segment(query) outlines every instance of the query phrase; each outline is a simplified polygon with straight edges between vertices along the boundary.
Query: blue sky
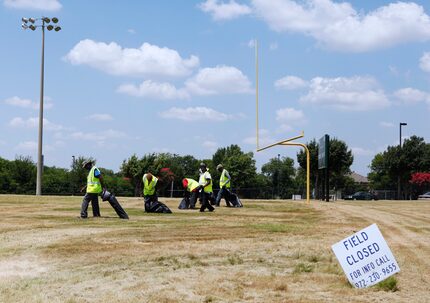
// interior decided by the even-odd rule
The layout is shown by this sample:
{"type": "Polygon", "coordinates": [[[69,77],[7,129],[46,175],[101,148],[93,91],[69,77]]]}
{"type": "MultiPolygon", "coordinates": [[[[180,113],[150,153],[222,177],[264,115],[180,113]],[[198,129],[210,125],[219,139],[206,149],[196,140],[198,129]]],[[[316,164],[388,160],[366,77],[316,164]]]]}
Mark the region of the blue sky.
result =
{"type": "Polygon", "coordinates": [[[393,1],[270,0],[181,1],[177,0],[137,1],[0,0],[0,34],[2,41],[0,52],[0,157],[13,160],[17,155],[27,155],[37,160],[37,128],[40,87],[41,31],[21,30],[21,17],[58,17],[61,32],[46,32],[45,47],[45,113],[43,150],[46,165],[69,168],[73,156],[95,157],[100,166],[118,171],[122,161],[135,153],[139,156],[153,152],[168,152],[204,158],[211,157],[217,148],[237,143],[245,151],[253,151],[259,167],[278,154],[296,159],[297,148],[291,147],[277,147],[256,154],[255,115],[255,59],[254,40],[258,39],[259,49],[260,146],[299,135],[303,129],[305,136],[300,142],[318,139],[326,133],[345,141],[354,153],[353,171],[366,175],[374,155],[399,142],[399,122],[409,123],[402,130],[404,138],[417,134],[430,143],[430,42],[430,1],[401,2],[393,1]]]}

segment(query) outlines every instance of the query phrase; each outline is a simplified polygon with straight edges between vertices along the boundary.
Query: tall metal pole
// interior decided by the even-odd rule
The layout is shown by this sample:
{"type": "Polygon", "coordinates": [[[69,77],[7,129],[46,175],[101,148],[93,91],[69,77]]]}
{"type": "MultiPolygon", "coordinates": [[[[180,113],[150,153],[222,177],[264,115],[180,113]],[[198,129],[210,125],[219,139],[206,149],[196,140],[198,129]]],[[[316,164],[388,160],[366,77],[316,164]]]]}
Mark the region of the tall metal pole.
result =
{"type": "MultiPolygon", "coordinates": [[[[402,126],[406,126],[408,124],[406,123],[399,123],[399,145],[400,151],[401,153],[402,143],[402,126]]],[[[401,178],[399,173],[398,178],[398,198],[400,201],[401,189],[401,178]]]]}
{"type": "Polygon", "coordinates": [[[43,140],[43,109],[44,87],[44,51],[45,31],[44,33],[45,27],[45,23],[42,18],[42,43],[41,66],[41,71],[40,94],[40,106],[39,113],[38,148],[38,155],[37,170],[36,191],[36,195],[39,196],[42,194],[42,182],[43,160],[42,148],[43,140]]]}
{"type": "Polygon", "coordinates": [[[255,59],[256,77],[256,133],[257,151],[259,148],[259,119],[258,96],[259,92],[258,91],[258,41],[256,38],[255,43],[255,59]]]}

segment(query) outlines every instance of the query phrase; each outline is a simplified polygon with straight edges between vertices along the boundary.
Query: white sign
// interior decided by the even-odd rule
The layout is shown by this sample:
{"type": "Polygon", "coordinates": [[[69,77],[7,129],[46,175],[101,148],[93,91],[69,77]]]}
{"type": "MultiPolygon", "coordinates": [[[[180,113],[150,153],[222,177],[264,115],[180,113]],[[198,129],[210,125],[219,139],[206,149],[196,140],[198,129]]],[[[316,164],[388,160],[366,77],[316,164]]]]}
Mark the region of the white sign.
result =
{"type": "Polygon", "coordinates": [[[378,283],[401,270],[376,224],[373,224],[368,227],[337,243],[332,245],[332,249],[335,254],[347,277],[351,284],[357,288],[365,288],[378,283]]]}

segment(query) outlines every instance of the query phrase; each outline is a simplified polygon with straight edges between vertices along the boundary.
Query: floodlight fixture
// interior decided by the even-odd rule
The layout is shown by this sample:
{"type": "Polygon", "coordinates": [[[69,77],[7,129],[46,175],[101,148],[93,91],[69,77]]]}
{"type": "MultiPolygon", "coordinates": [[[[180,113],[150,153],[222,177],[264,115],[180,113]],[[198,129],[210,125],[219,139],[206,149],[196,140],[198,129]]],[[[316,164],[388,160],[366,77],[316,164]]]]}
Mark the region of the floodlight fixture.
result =
{"type": "Polygon", "coordinates": [[[53,24],[54,23],[58,23],[58,18],[54,17],[52,19],[53,24]]]}
{"type": "Polygon", "coordinates": [[[28,27],[28,25],[24,23],[23,22],[22,27],[25,31],[28,27]]]}
{"type": "Polygon", "coordinates": [[[30,29],[34,31],[35,29],[36,31],[36,25],[35,27],[32,23],[29,27],[30,29]]]}
{"type": "Polygon", "coordinates": [[[48,25],[47,28],[48,31],[50,31],[55,28],[54,27],[53,25],[48,25]]]}
{"type": "Polygon", "coordinates": [[[36,20],[35,18],[29,18],[28,21],[34,24],[36,20]]]}
{"type": "Polygon", "coordinates": [[[42,20],[46,23],[50,23],[51,19],[50,21],[50,18],[46,17],[43,17],[42,20]]]}
{"type": "Polygon", "coordinates": [[[56,33],[57,32],[61,30],[61,27],[60,26],[56,26],[55,29],[56,33]]]}
{"type": "Polygon", "coordinates": [[[26,18],[22,17],[22,21],[25,23],[28,23],[29,19],[28,21],[28,18],[26,18]]]}

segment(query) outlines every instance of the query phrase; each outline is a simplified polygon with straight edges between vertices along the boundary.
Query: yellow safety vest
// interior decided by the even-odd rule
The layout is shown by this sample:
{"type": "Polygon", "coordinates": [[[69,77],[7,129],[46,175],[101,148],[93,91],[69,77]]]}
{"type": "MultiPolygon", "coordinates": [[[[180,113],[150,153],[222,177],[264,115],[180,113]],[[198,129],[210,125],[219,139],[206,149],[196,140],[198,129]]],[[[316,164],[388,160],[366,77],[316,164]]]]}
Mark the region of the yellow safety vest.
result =
{"type": "Polygon", "coordinates": [[[87,177],[87,187],[86,192],[89,193],[97,193],[97,194],[102,192],[102,189],[101,184],[99,178],[96,178],[94,175],[94,171],[98,168],[95,166],[93,166],[90,171],[87,177]]]}
{"type": "MultiPolygon", "coordinates": [[[[206,184],[206,179],[211,179],[211,176],[209,172],[207,170],[206,172],[201,174],[199,180],[199,184],[202,185],[206,184]]],[[[212,180],[210,180],[210,183],[206,186],[204,188],[204,192],[207,193],[212,193],[212,180]]]]}
{"type": "Polygon", "coordinates": [[[143,192],[144,196],[150,195],[154,195],[155,193],[156,185],[158,180],[159,179],[154,176],[153,175],[151,182],[150,181],[149,183],[147,178],[143,178],[144,186],[144,190],[143,192]]]}
{"type": "Polygon", "coordinates": [[[228,181],[230,180],[226,177],[225,173],[226,175],[227,170],[225,169],[223,169],[223,170],[220,177],[220,187],[221,189],[224,185],[226,188],[230,188],[231,186],[231,182],[228,181]]]}
{"type": "Polygon", "coordinates": [[[188,183],[187,187],[187,191],[191,192],[199,186],[199,183],[193,179],[189,178],[186,178],[186,179],[188,183]]]}

